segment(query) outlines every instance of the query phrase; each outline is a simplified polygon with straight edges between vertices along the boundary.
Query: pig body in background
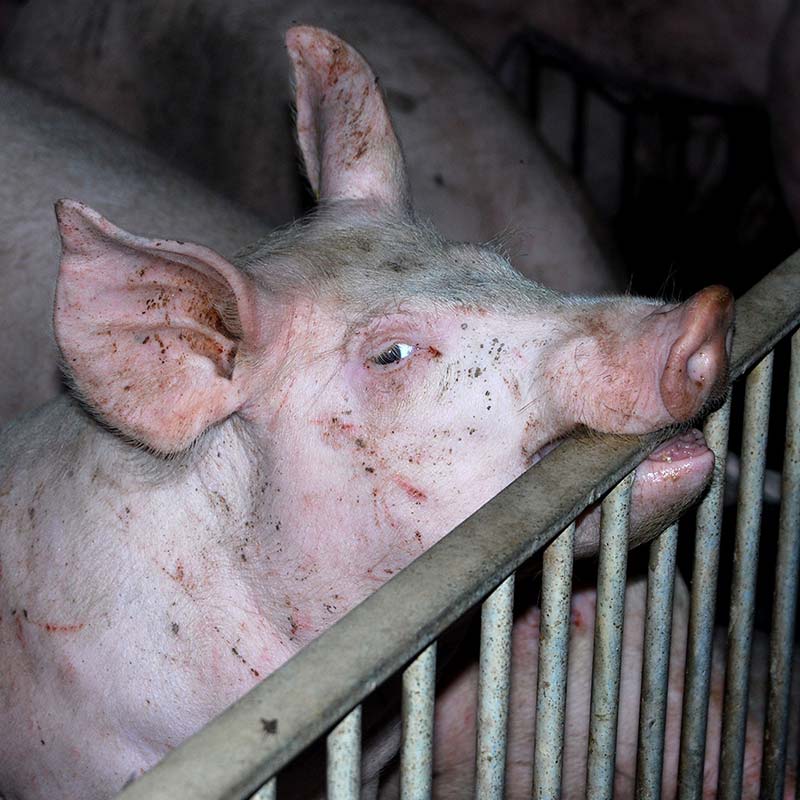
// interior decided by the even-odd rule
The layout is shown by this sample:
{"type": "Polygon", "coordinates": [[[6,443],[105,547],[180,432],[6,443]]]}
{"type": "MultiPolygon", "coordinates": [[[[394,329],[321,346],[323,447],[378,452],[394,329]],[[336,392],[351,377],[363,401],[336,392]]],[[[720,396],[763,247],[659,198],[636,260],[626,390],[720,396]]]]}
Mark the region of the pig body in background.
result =
{"type": "MultiPolygon", "coordinates": [[[[512,685],[509,707],[509,734],[505,797],[509,800],[531,798],[540,614],[538,607],[517,594],[518,615],[513,628],[511,673],[512,685]]],[[[565,746],[562,776],[563,800],[585,798],[586,757],[588,753],[592,657],[597,594],[594,588],[576,588],[572,594],[565,746]]],[[[471,795],[475,770],[476,731],[477,663],[473,662],[437,696],[435,726],[434,799],[457,800],[471,795]]],[[[614,797],[633,798],[638,734],[647,583],[643,576],[630,580],[626,588],[617,746],[614,797]]],[[[688,589],[678,574],[675,587],[665,734],[662,797],[666,800],[676,798],[689,606],[688,589]]],[[[768,649],[765,635],[754,634],[742,795],[745,800],[758,799],[767,680],[768,649]]],[[[717,797],[718,763],[721,741],[721,715],[725,666],[725,633],[719,629],[714,641],[711,671],[709,714],[705,751],[704,797],[717,797]]],[[[788,751],[789,770],[785,787],[786,800],[795,797],[798,731],[800,711],[800,658],[795,656],[788,751]]],[[[380,800],[391,800],[399,796],[397,774],[392,774],[381,786],[380,800]]]]}
{"type": "Polygon", "coordinates": [[[628,1],[608,4],[577,0],[565,2],[539,2],[532,0],[416,0],[412,4],[420,7],[460,36],[487,64],[495,64],[503,46],[511,36],[529,26],[551,36],[590,62],[620,77],[720,103],[765,105],[770,115],[777,168],[795,225],[800,228],[800,91],[800,22],[800,3],[795,0],[743,0],[733,3],[690,0],[674,3],[628,1]]]}
{"type": "Polygon", "coordinates": [[[8,79],[0,79],[0,235],[0,316],[3,334],[0,355],[4,378],[0,385],[0,425],[55,396],[60,386],[51,329],[53,287],[57,271],[59,241],[52,224],[52,203],[61,196],[79,196],[125,225],[183,239],[202,239],[228,255],[270,229],[276,218],[268,218],[264,223],[181,174],[118,131],[8,79]]]}
{"type": "Polygon", "coordinates": [[[404,148],[415,207],[449,238],[481,242],[506,232],[515,267],[534,280],[563,291],[593,293],[619,290],[620,278],[601,254],[586,206],[571,178],[558,166],[488,73],[462,48],[420,12],[397,3],[305,0],[149,0],[132,4],[102,0],[88,4],[79,0],[32,0],[23,7],[7,37],[4,59],[12,73],[49,91],[66,96],[140,138],[257,212],[268,211],[287,221],[297,215],[303,189],[297,177],[286,66],[280,55],[280,35],[292,23],[320,24],[340,33],[362,50],[380,77],[404,148]]]}
{"type": "MultiPolygon", "coordinates": [[[[491,249],[449,242],[413,218],[402,156],[373,74],[357,53],[324,31],[300,27],[287,36],[297,78],[298,135],[309,179],[323,202],[316,215],[241,251],[232,263],[198,244],[134,237],[74,200],[59,205],[62,257],[55,304],[55,332],[67,373],[83,406],[64,396],[10,425],[0,438],[0,676],[0,791],[12,797],[105,798],[149,766],[279,665],[538,459],[544,447],[577,427],[634,434],[691,420],[723,389],[732,305],[726,290],[711,287],[679,306],[629,298],[571,299],[525,280],[491,249]]],[[[638,469],[640,518],[657,517],[670,505],[695,498],[710,474],[714,458],[697,433],[675,438],[638,469]]]]}
{"type": "Polygon", "coordinates": [[[584,58],[613,72],[658,87],[669,88],[714,101],[737,103],[763,100],[767,94],[770,77],[770,53],[783,19],[794,0],[778,0],[705,3],[694,0],[665,4],[652,0],[641,2],[630,0],[608,4],[577,0],[556,3],[533,0],[413,0],[418,5],[455,32],[486,62],[492,64],[510,36],[528,27],[544,32],[581,54],[584,58]]]}

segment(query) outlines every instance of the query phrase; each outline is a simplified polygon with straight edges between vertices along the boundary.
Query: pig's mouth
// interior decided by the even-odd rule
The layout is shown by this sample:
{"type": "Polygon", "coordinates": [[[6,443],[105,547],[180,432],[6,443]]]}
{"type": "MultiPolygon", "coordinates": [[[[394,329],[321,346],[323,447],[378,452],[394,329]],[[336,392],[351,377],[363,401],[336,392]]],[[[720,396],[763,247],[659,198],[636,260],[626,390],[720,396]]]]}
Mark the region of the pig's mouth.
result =
{"type": "MultiPolygon", "coordinates": [[[[696,464],[701,472],[713,466],[714,459],[712,451],[708,448],[703,434],[700,430],[694,428],[671,436],[640,463],[636,470],[637,480],[644,479],[652,483],[668,480],[675,480],[696,464]]],[[[533,466],[562,444],[567,437],[563,436],[548,442],[528,457],[528,465],[533,466]]]]}
{"type": "MultiPolygon", "coordinates": [[[[631,547],[660,533],[700,497],[713,472],[715,460],[713,452],[709,449],[701,432],[694,428],[673,436],[655,449],[636,469],[631,504],[631,547]]],[[[578,516],[575,544],[575,556],[582,557],[596,553],[599,546],[600,504],[594,503],[578,516]]],[[[560,441],[549,446],[549,453],[560,441]]]]}
{"type": "Polygon", "coordinates": [[[652,484],[667,481],[675,482],[691,471],[702,473],[704,481],[709,476],[714,464],[714,455],[707,445],[701,430],[693,428],[689,430],[671,437],[657,448],[637,467],[636,474],[637,480],[645,480],[652,484]]]}

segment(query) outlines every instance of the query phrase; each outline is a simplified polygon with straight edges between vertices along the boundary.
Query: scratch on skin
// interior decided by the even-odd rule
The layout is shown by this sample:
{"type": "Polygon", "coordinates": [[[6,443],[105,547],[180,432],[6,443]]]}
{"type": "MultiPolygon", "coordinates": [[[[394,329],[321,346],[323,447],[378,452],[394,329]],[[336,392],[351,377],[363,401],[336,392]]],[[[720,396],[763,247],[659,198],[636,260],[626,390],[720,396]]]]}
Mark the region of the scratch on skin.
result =
{"type": "Polygon", "coordinates": [[[25,640],[23,628],[23,617],[25,622],[49,633],[76,633],[80,631],[85,627],[85,623],[65,624],[59,624],[32,619],[29,615],[26,609],[22,609],[22,614],[16,616],[16,637],[24,647],[25,645],[25,640]]]}
{"type": "Polygon", "coordinates": [[[420,489],[414,486],[402,477],[398,476],[394,478],[395,482],[409,497],[417,502],[425,502],[428,498],[426,493],[420,489]]]}

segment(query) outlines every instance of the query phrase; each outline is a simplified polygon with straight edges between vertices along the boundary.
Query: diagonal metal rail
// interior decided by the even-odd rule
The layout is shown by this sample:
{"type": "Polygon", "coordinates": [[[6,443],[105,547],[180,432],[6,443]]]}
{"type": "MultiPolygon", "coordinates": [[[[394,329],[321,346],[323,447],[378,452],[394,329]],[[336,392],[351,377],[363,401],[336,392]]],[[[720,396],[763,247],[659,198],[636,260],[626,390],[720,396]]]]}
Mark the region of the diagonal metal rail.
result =
{"type": "MultiPolygon", "coordinates": [[[[657,433],[635,439],[609,436],[566,442],[537,464],[280,668],[119,795],[120,800],[172,800],[176,797],[191,797],[195,800],[237,800],[248,797],[316,739],[326,733],[371,692],[405,664],[530,557],[561,532],[583,510],[623,478],[664,438],[657,433]],[[264,720],[277,721],[265,727],[264,720]]],[[[733,346],[731,378],[740,377],[800,322],[800,253],[793,255],[736,302],[738,327],[733,346]]]]}

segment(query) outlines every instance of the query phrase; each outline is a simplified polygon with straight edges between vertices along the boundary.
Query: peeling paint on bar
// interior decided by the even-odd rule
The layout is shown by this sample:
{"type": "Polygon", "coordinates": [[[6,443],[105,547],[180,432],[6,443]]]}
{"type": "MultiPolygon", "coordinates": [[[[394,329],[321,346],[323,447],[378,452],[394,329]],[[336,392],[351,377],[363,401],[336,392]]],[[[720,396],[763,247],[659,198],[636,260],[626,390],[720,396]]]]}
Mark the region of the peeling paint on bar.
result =
{"type": "Polygon", "coordinates": [[[506,761],[511,658],[511,636],[512,630],[515,577],[512,573],[483,603],[481,618],[481,644],[479,666],[476,783],[476,796],[486,800],[501,800],[504,796],[505,768],[506,761]]]}
{"type": "Polygon", "coordinates": [[[715,454],[716,464],[711,484],[698,509],[688,634],[686,676],[684,689],[678,782],[680,800],[702,800],[706,733],[708,711],[711,661],[719,556],[719,545],[724,494],[725,464],[729,431],[731,402],[729,397],[723,407],[709,417],[704,429],[707,444],[715,454]]]}
{"type": "Polygon", "coordinates": [[[545,549],[543,560],[541,608],[534,753],[533,800],[547,800],[559,796],[562,778],[568,665],[568,650],[571,618],[570,609],[575,523],[573,523],[545,549]]]}
{"type": "Polygon", "coordinates": [[[401,800],[426,800],[431,796],[433,767],[433,733],[436,663],[436,642],[426,648],[404,672],[402,682],[402,730],[401,753],[401,800]]]}
{"type": "Polygon", "coordinates": [[[627,559],[630,519],[630,499],[633,477],[632,473],[613,489],[602,505],[601,531],[598,573],[597,604],[593,662],[586,797],[592,800],[610,800],[613,796],[624,610],[627,559]]]}
{"type": "Polygon", "coordinates": [[[718,797],[722,800],[737,800],[741,795],[748,699],[748,690],[760,533],[773,360],[773,353],[768,353],[747,377],[741,462],[742,470],[740,479],[731,593],[731,602],[723,711],[722,738],[718,797]]]}
{"type": "Polygon", "coordinates": [[[677,550],[678,528],[677,522],[651,542],[648,575],[642,681],[635,797],[639,800],[660,800],[661,792],[672,623],[673,596],[677,550]]]}
{"type": "Polygon", "coordinates": [[[361,706],[359,705],[348,714],[327,737],[327,800],[359,800],[361,785],[361,706]]]}
{"type": "Polygon", "coordinates": [[[761,791],[763,800],[783,800],[792,671],[793,646],[797,607],[797,583],[800,576],[800,331],[793,335],[782,482],[782,502],[779,521],[778,548],[776,563],[776,578],[770,646],[769,687],[765,733],[761,791]]]}

